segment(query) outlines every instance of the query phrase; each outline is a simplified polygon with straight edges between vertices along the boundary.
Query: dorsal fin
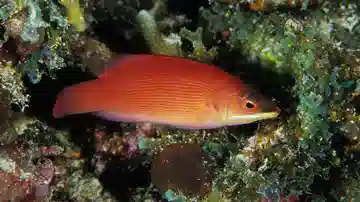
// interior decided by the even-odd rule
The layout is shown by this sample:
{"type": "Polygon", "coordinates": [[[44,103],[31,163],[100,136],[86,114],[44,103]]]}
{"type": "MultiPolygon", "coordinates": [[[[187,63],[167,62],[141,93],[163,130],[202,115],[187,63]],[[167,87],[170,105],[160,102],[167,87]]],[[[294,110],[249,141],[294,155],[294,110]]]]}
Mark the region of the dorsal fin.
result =
{"type": "Polygon", "coordinates": [[[107,69],[120,66],[120,63],[132,56],[129,54],[122,54],[112,53],[112,54],[108,60],[107,61],[103,61],[98,65],[89,65],[88,68],[91,73],[98,77],[102,75],[107,69]]]}

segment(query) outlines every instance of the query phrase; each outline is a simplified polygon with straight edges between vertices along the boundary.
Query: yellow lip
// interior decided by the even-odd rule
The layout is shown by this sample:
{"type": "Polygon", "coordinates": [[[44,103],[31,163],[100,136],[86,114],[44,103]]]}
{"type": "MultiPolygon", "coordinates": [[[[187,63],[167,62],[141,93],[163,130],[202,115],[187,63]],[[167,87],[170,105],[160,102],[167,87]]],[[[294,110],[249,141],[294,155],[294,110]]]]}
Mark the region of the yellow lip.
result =
{"type": "Polygon", "coordinates": [[[268,119],[276,118],[279,114],[279,111],[274,111],[276,112],[268,112],[252,114],[251,114],[233,115],[228,117],[229,122],[238,124],[242,124],[249,123],[261,120],[268,119]]]}

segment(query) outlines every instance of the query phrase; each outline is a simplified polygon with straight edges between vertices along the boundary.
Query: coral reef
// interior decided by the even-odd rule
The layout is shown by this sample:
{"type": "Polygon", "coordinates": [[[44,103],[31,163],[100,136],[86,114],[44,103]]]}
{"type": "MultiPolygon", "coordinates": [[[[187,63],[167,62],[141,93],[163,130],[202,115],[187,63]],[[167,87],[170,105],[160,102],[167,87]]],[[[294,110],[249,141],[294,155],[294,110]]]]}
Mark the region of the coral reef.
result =
{"type": "Polygon", "coordinates": [[[360,5],[358,1],[300,0],[208,0],[200,6],[200,1],[144,0],[99,1],[41,0],[20,0],[16,1],[0,1],[0,176],[0,200],[40,201],[204,201],[359,201],[360,163],[359,153],[360,137],[360,5]],[[127,55],[145,52],[183,57],[205,63],[214,64],[257,87],[276,102],[282,111],[278,119],[265,121],[259,123],[208,130],[181,130],[162,125],[147,123],[113,123],[95,118],[89,114],[82,116],[75,115],[61,120],[53,120],[51,113],[53,98],[60,88],[97,76],[127,55]],[[190,13],[190,6],[196,14],[190,13]]]}

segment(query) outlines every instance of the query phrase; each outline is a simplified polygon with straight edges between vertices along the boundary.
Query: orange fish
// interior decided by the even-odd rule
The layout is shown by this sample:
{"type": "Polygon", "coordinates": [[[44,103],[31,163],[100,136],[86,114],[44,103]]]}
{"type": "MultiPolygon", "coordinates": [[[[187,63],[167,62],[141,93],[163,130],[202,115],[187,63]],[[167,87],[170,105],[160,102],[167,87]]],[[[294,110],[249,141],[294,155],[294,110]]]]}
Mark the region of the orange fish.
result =
{"type": "Polygon", "coordinates": [[[274,104],[246,85],[242,81],[214,66],[178,57],[145,54],[143,55],[131,55],[121,60],[115,65],[107,69],[97,79],[84,82],[64,89],[58,96],[52,114],[56,118],[71,114],[88,113],[93,113],[106,119],[114,121],[131,122],[146,122],[171,125],[178,128],[191,129],[207,129],[233,125],[245,124],[260,120],[277,117],[280,111],[274,104]]]}

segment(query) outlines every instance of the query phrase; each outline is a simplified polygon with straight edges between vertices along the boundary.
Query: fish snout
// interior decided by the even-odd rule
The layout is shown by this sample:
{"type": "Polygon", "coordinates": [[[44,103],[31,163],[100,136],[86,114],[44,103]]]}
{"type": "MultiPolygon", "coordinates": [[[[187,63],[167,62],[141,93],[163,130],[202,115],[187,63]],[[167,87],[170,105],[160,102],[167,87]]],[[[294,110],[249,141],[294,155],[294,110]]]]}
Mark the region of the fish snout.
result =
{"type": "Polygon", "coordinates": [[[281,112],[281,110],[274,102],[267,100],[265,100],[261,105],[261,112],[259,113],[261,118],[260,119],[260,120],[267,119],[273,119],[278,117],[281,112]]]}
{"type": "Polygon", "coordinates": [[[261,102],[259,106],[260,106],[260,112],[265,113],[274,113],[279,114],[281,111],[281,109],[274,103],[270,101],[266,100],[265,100],[261,102]]]}

